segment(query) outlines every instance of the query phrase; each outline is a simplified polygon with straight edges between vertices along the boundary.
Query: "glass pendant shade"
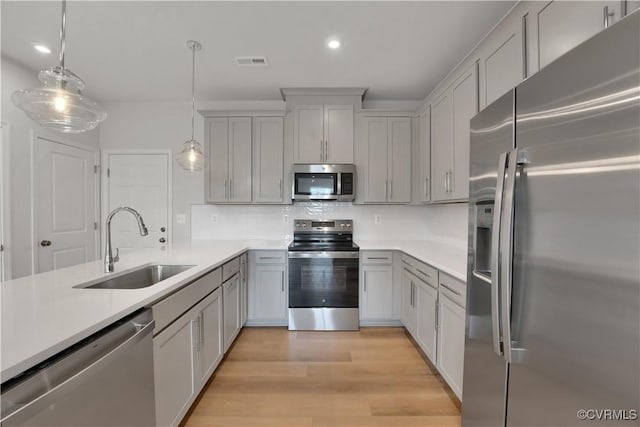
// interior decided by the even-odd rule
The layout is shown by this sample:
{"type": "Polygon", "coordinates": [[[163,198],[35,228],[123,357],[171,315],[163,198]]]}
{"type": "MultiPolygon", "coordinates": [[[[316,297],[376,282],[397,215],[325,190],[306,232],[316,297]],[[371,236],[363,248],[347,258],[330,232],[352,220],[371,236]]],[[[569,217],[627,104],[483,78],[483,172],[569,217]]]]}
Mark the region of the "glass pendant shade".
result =
{"type": "Polygon", "coordinates": [[[199,143],[196,140],[193,139],[185,141],[183,145],[183,150],[175,156],[178,164],[184,169],[190,171],[197,171],[203,168],[206,157],[203,152],[199,143]]]}
{"type": "Polygon", "coordinates": [[[39,79],[43,84],[42,88],[23,89],[12,93],[12,101],[16,106],[24,111],[30,118],[46,128],[65,133],[79,133],[91,130],[97,127],[100,122],[106,119],[107,113],[99,104],[82,94],[85,84],[80,78],[69,70],[60,66],[56,66],[39,72],[39,79]]]}

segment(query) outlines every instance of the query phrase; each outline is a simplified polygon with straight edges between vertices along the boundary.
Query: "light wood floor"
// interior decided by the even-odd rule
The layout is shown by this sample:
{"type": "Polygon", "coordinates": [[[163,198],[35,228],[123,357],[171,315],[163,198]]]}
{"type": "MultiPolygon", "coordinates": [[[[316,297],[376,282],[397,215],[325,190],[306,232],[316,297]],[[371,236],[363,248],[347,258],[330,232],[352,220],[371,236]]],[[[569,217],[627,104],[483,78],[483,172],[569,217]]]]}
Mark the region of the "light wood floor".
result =
{"type": "Polygon", "coordinates": [[[184,427],[224,426],[245,427],[327,427],[331,426],[414,427],[452,427],[460,425],[460,404],[431,364],[425,359],[402,328],[364,328],[357,332],[290,332],[283,328],[245,328],[242,332],[183,423],[184,427]]]}

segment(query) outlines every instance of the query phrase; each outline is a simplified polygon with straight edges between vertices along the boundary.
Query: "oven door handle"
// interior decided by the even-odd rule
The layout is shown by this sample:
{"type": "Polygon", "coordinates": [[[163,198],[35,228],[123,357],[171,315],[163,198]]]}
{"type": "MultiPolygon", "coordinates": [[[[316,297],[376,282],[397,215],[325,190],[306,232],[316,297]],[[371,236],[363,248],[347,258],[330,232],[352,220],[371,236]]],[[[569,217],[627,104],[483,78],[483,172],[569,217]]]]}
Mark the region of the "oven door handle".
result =
{"type": "Polygon", "coordinates": [[[350,259],[359,258],[359,251],[312,251],[308,252],[288,252],[288,259],[297,258],[343,258],[350,259]]]}

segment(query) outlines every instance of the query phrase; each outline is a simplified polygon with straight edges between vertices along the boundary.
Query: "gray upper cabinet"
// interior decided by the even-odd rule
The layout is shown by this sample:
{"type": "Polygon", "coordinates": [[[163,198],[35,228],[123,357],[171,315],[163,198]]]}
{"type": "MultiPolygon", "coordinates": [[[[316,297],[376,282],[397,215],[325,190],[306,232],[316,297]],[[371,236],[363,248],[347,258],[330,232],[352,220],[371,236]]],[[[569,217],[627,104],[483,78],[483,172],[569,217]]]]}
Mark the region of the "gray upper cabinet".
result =
{"type": "Polygon", "coordinates": [[[421,114],[419,118],[419,139],[415,153],[417,159],[413,164],[417,169],[416,179],[413,186],[414,201],[420,203],[425,203],[431,201],[431,113],[430,109],[428,106],[421,114]]]}
{"type": "Polygon", "coordinates": [[[477,64],[473,64],[455,80],[453,84],[431,105],[431,127],[432,201],[445,201],[464,200],[468,198],[469,157],[469,121],[478,112],[478,81],[477,64]]]}
{"type": "Polygon", "coordinates": [[[283,117],[254,117],[253,122],[253,202],[258,203],[280,203],[284,201],[283,193],[284,189],[283,142],[283,117]]]}
{"type": "Polygon", "coordinates": [[[205,164],[205,198],[207,202],[226,203],[251,203],[251,148],[252,144],[251,129],[251,117],[235,117],[227,118],[206,118],[205,134],[208,159],[205,164]]]}
{"type": "Polygon", "coordinates": [[[411,196],[411,119],[407,117],[362,117],[359,124],[358,151],[359,155],[358,164],[358,176],[364,180],[364,196],[359,200],[365,203],[409,203],[411,196]]]}
{"type": "Polygon", "coordinates": [[[527,59],[525,53],[525,32],[528,25],[528,16],[523,16],[514,13],[492,32],[483,43],[480,49],[480,68],[479,72],[481,83],[480,105],[483,107],[488,105],[519,83],[526,77],[527,59]]]}
{"type": "Polygon", "coordinates": [[[315,163],[348,164],[353,163],[354,117],[354,105],[300,105],[295,107],[294,118],[294,163],[315,163]]]}
{"type": "MultiPolygon", "coordinates": [[[[619,1],[562,1],[556,0],[545,4],[543,3],[538,6],[538,10],[533,11],[537,21],[537,39],[538,69],[541,69],[560,56],[597,33],[603,30],[606,26],[611,25],[618,21],[621,17],[623,3],[619,1]]],[[[533,2],[535,8],[537,3],[533,2]]]]}

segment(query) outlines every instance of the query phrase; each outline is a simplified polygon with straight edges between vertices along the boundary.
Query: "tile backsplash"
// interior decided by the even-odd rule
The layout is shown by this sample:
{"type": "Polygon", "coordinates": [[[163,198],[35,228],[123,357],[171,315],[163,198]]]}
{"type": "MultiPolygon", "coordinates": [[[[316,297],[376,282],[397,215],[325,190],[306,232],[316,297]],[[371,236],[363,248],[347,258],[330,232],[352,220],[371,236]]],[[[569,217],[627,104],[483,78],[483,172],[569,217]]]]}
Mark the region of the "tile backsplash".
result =
{"type": "Polygon", "coordinates": [[[292,205],[267,206],[263,205],[232,206],[222,205],[192,205],[191,214],[191,239],[271,239],[292,238],[293,220],[309,218],[318,219],[354,219],[354,239],[366,240],[437,240],[456,246],[466,246],[468,207],[467,203],[444,205],[414,206],[374,205],[356,205],[340,202],[297,202],[292,205]]]}

